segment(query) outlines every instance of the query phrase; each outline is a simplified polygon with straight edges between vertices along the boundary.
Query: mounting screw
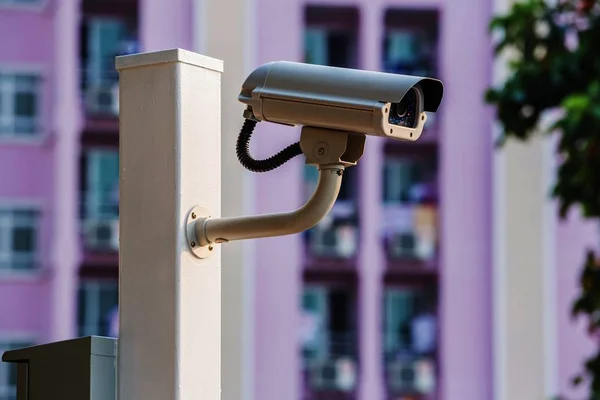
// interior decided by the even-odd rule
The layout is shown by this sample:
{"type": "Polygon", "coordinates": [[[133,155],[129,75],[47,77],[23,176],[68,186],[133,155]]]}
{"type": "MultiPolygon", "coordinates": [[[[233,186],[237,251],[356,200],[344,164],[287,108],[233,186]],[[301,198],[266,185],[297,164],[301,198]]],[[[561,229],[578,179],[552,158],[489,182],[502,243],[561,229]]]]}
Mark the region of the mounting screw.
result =
{"type": "Polygon", "coordinates": [[[209,251],[212,251],[214,247],[211,245],[208,247],[209,251]]]}
{"type": "Polygon", "coordinates": [[[186,219],[185,233],[186,237],[185,242],[190,253],[191,253],[196,257],[200,259],[204,259],[214,255],[215,251],[211,252],[208,248],[208,242],[205,246],[201,243],[200,236],[196,236],[196,229],[199,222],[204,222],[207,215],[212,214],[205,206],[196,205],[190,210],[188,212],[186,219]]]}
{"type": "Polygon", "coordinates": [[[323,155],[325,153],[325,149],[321,147],[317,150],[318,155],[323,155]]]}

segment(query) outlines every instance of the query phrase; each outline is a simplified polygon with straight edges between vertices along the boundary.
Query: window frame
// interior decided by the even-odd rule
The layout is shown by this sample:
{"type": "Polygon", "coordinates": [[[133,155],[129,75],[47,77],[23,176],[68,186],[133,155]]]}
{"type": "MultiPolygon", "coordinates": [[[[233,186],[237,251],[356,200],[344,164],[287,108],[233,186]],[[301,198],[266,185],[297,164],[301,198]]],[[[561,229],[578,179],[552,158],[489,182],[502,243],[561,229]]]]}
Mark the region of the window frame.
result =
{"type": "MultiPolygon", "coordinates": [[[[114,212],[106,211],[111,204],[104,204],[105,197],[110,195],[110,188],[104,190],[97,185],[102,182],[103,175],[102,166],[104,161],[110,157],[116,157],[118,172],[119,155],[118,148],[108,147],[86,147],[83,151],[83,176],[81,192],[83,205],[82,210],[84,220],[109,220],[118,219],[119,215],[118,210],[114,212]]],[[[114,184],[119,185],[119,175],[117,174],[114,184]]]]}
{"type": "Polygon", "coordinates": [[[46,83],[46,70],[41,66],[29,64],[0,64],[0,75],[8,76],[10,80],[8,83],[0,79],[0,122],[4,119],[11,122],[11,129],[4,131],[0,131],[0,144],[8,144],[12,143],[21,144],[41,144],[48,135],[48,131],[45,127],[47,112],[45,105],[46,83]],[[6,101],[14,110],[15,97],[18,92],[15,82],[15,78],[20,75],[29,77],[33,77],[37,80],[31,91],[25,93],[32,93],[35,97],[35,116],[33,117],[34,129],[32,133],[19,133],[15,130],[17,115],[5,111],[3,105],[6,101]]]}
{"type": "Polygon", "coordinates": [[[439,146],[435,143],[425,143],[418,145],[408,145],[401,143],[389,143],[383,146],[383,163],[381,171],[382,186],[380,196],[383,212],[383,216],[380,234],[384,244],[385,253],[387,258],[387,270],[403,275],[427,276],[431,274],[437,274],[440,254],[441,241],[440,234],[440,217],[442,210],[442,200],[439,193],[440,163],[439,146]],[[390,252],[391,248],[389,233],[391,226],[386,224],[388,213],[403,209],[412,209],[416,210],[429,208],[433,207],[436,215],[435,229],[434,254],[431,258],[423,259],[408,257],[395,258],[390,252]],[[435,176],[429,183],[435,186],[432,193],[433,197],[420,202],[405,202],[393,200],[386,196],[386,178],[385,169],[389,161],[393,162],[397,160],[418,164],[433,162],[433,168],[424,168],[435,176]]]}
{"type": "MultiPolygon", "coordinates": [[[[390,328],[389,323],[394,301],[388,302],[388,300],[393,300],[401,295],[406,295],[410,297],[414,300],[419,297],[429,297],[429,301],[435,302],[435,310],[432,312],[435,317],[439,319],[439,309],[438,292],[439,288],[435,285],[425,283],[419,284],[384,284],[382,292],[383,301],[382,302],[382,321],[383,325],[382,332],[384,336],[382,339],[382,347],[384,352],[389,351],[392,346],[388,346],[391,341],[385,336],[393,332],[390,328]]],[[[436,338],[437,342],[437,346],[439,349],[439,334],[436,338]]]]}
{"type": "Polygon", "coordinates": [[[8,217],[0,216],[0,231],[6,229],[8,236],[4,239],[6,248],[3,248],[2,240],[0,235],[0,278],[12,276],[37,276],[42,269],[41,260],[41,238],[43,214],[42,207],[38,204],[31,203],[27,204],[17,202],[13,203],[0,203],[0,214],[4,212],[12,213],[8,217]],[[12,214],[19,211],[34,212],[33,225],[35,237],[33,245],[34,249],[32,253],[30,262],[33,267],[20,269],[11,266],[11,261],[14,257],[14,249],[12,249],[12,237],[15,226],[14,221],[15,217],[12,214]],[[8,267],[1,266],[5,261],[8,267]],[[4,260],[2,256],[6,256],[6,260],[4,260]]]}
{"type": "MultiPolygon", "coordinates": [[[[320,358],[327,355],[329,351],[328,347],[329,333],[325,325],[327,322],[329,317],[328,313],[326,288],[324,287],[312,284],[305,284],[302,289],[301,313],[308,312],[304,305],[304,302],[307,297],[313,297],[318,304],[317,310],[312,310],[318,312],[321,318],[319,327],[313,344],[315,348],[313,349],[316,353],[316,358],[320,358]]],[[[306,344],[302,342],[301,346],[303,352],[306,348],[306,344]]]]}
{"type": "Polygon", "coordinates": [[[0,0],[0,9],[5,10],[23,11],[36,12],[40,12],[44,10],[48,4],[48,0],[37,0],[32,2],[26,3],[19,2],[19,0],[0,0]]]}
{"type": "MultiPolygon", "coordinates": [[[[110,86],[118,82],[118,73],[110,67],[107,71],[102,64],[106,61],[110,62],[107,64],[112,64],[112,55],[105,59],[100,56],[105,50],[102,45],[106,39],[101,33],[109,32],[105,29],[110,27],[118,29],[112,33],[114,33],[118,36],[122,34],[113,45],[116,47],[123,44],[135,36],[135,44],[139,46],[139,38],[137,34],[137,22],[130,19],[117,15],[107,15],[102,14],[98,15],[86,15],[82,21],[82,27],[86,32],[85,38],[86,42],[81,44],[85,47],[86,52],[85,63],[83,67],[85,75],[84,79],[88,86],[110,86]]],[[[113,49],[118,53],[118,49],[113,49]]]]}
{"type": "MultiPolygon", "coordinates": [[[[360,10],[358,7],[349,5],[322,5],[306,4],[303,10],[303,40],[306,41],[306,34],[310,31],[319,30],[323,30],[334,33],[348,33],[354,42],[354,47],[351,52],[348,62],[347,68],[358,68],[360,52],[360,10]]],[[[307,49],[303,43],[303,58],[307,53],[307,49]]]]}
{"type": "Polygon", "coordinates": [[[80,31],[81,41],[79,50],[80,62],[80,88],[84,97],[83,110],[87,118],[113,119],[118,116],[118,89],[119,85],[117,72],[113,67],[115,55],[123,55],[138,51],[140,45],[138,19],[119,13],[99,12],[83,12],[83,17],[80,24],[80,31]],[[133,44],[135,48],[129,52],[119,50],[119,46],[125,45],[126,43],[133,44]]]}
{"type": "Polygon", "coordinates": [[[400,393],[393,391],[390,385],[388,374],[388,364],[390,357],[387,334],[389,326],[387,296],[391,292],[412,292],[417,294],[417,296],[423,295],[428,296],[434,309],[431,312],[436,321],[435,338],[435,348],[428,358],[434,363],[434,372],[435,386],[432,392],[424,395],[426,398],[438,392],[440,386],[441,370],[440,360],[441,342],[441,329],[440,298],[439,285],[437,281],[416,280],[408,281],[404,278],[387,273],[383,283],[381,300],[380,305],[382,313],[382,326],[380,340],[381,338],[383,356],[381,365],[384,373],[385,391],[391,396],[398,396],[400,393]]]}
{"type": "Polygon", "coordinates": [[[109,332],[104,333],[100,332],[101,327],[98,323],[102,317],[100,308],[102,291],[104,289],[115,289],[117,294],[117,302],[116,306],[118,310],[118,281],[111,279],[106,279],[98,278],[96,279],[88,278],[80,281],[78,286],[77,309],[77,328],[79,336],[102,335],[107,336],[109,332]],[[83,289],[85,295],[83,315],[83,322],[80,318],[82,306],[79,295],[83,289]],[[94,297],[90,303],[89,296],[89,288],[93,289],[93,293],[94,297]]]}
{"type": "MultiPolygon", "coordinates": [[[[440,27],[441,14],[440,10],[436,7],[408,8],[400,6],[390,6],[384,10],[383,15],[384,24],[382,34],[382,40],[381,44],[383,47],[389,31],[410,31],[425,32],[430,36],[434,48],[433,55],[433,63],[432,70],[434,77],[439,76],[440,72],[439,58],[440,52],[440,27]]],[[[386,58],[385,48],[382,47],[382,51],[381,68],[385,67],[384,62],[386,58]]]]}
{"type": "Polygon", "coordinates": [[[300,308],[301,312],[305,312],[304,303],[305,296],[308,294],[312,295],[319,300],[321,308],[322,325],[319,330],[321,336],[317,337],[319,357],[326,357],[318,360],[321,361],[334,356],[339,357],[332,349],[331,336],[334,332],[329,329],[329,325],[331,316],[330,309],[331,294],[335,292],[345,292],[348,296],[348,301],[347,306],[350,311],[348,314],[349,318],[348,322],[350,326],[348,332],[351,342],[351,347],[354,347],[356,352],[354,358],[358,363],[359,357],[359,322],[357,318],[358,309],[359,305],[358,301],[358,288],[356,284],[338,283],[315,280],[304,280],[302,286],[300,308]]]}
{"type": "Polygon", "coordinates": [[[357,319],[358,311],[358,287],[355,283],[343,282],[339,283],[305,279],[301,291],[300,312],[306,312],[304,305],[305,296],[312,294],[319,304],[316,311],[321,316],[319,328],[312,344],[316,346],[311,349],[314,353],[307,357],[304,351],[308,349],[303,342],[299,345],[302,368],[304,390],[308,392],[321,393],[332,393],[355,392],[358,387],[358,378],[360,374],[359,323],[357,319]],[[313,374],[317,371],[321,371],[327,366],[331,366],[342,360],[349,361],[354,369],[355,374],[352,387],[342,388],[337,383],[332,385],[315,382],[313,374]],[[337,332],[330,329],[332,314],[331,306],[332,294],[341,291],[347,295],[348,319],[349,331],[337,332]]]}
{"type": "MultiPolygon", "coordinates": [[[[439,147],[433,143],[426,143],[418,145],[408,145],[401,143],[399,144],[386,144],[382,155],[383,159],[382,172],[381,170],[383,183],[381,194],[381,203],[385,205],[391,205],[404,204],[400,200],[389,198],[389,193],[386,192],[385,171],[388,166],[395,164],[399,165],[404,164],[412,164],[412,167],[420,168],[424,164],[433,164],[430,173],[434,174],[436,178],[434,180],[437,185],[439,191],[440,163],[439,147]]],[[[439,197],[436,202],[436,206],[441,206],[439,197]]]]}

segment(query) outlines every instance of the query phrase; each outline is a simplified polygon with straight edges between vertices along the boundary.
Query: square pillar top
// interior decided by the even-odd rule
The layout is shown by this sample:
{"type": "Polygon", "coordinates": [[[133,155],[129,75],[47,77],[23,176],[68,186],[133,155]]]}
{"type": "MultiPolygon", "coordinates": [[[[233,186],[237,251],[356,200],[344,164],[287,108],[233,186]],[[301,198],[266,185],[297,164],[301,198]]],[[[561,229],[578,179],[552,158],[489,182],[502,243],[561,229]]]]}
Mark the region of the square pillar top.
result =
{"type": "Polygon", "coordinates": [[[120,71],[125,69],[141,67],[157,64],[166,63],[174,63],[178,62],[192,65],[222,73],[223,73],[223,61],[203,55],[179,48],[165,50],[120,56],[116,57],[116,69],[120,71]]]}

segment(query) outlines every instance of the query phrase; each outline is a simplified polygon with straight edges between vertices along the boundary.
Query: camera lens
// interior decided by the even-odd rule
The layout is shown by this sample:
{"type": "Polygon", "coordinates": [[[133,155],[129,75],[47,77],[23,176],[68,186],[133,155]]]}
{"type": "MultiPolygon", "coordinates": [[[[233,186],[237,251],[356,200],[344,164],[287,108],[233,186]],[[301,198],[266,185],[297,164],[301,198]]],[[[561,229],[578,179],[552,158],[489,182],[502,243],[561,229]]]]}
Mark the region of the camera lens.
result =
{"type": "Polygon", "coordinates": [[[397,117],[401,118],[405,117],[408,111],[408,105],[406,100],[402,100],[396,107],[396,113],[397,117]]]}
{"type": "Polygon", "coordinates": [[[415,127],[417,120],[417,112],[418,96],[417,91],[413,88],[411,88],[402,99],[399,103],[392,103],[389,116],[389,123],[394,125],[411,128],[415,127]]]}

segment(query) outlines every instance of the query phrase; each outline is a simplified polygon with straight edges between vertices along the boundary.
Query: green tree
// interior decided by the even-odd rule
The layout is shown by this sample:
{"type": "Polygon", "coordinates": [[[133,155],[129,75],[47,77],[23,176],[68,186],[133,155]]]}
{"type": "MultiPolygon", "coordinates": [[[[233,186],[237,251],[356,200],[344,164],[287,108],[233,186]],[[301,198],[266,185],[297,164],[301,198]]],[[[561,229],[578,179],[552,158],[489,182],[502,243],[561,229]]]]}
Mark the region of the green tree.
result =
{"type": "MultiPolygon", "coordinates": [[[[558,135],[557,158],[559,163],[558,172],[552,194],[558,201],[561,219],[574,207],[578,207],[585,218],[598,220],[600,216],[600,7],[598,0],[559,0],[551,4],[541,0],[526,0],[514,4],[506,14],[494,16],[489,27],[496,38],[495,55],[507,60],[508,74],[502,85],[488,89],[485,97],[487,102],[495,107],[497,118],[504,130],[497,145],[501,146],[509,137],[524,141],[536,133],[558,135]],[[553,123],[542,127],[541,118],[549,114],[555,116],[553,123]]],[[[572,316],[586,319],[590,336],[598,337],[600,333],[600,263],[592,250],[588,250],[580,277],[580,293],[572,307],[572,316]]],[[[589,400],[600,400],[600,350],[585,361],[580,374],[573,378],[574,386],[586,381],[590,384],[589,400]]]]}

